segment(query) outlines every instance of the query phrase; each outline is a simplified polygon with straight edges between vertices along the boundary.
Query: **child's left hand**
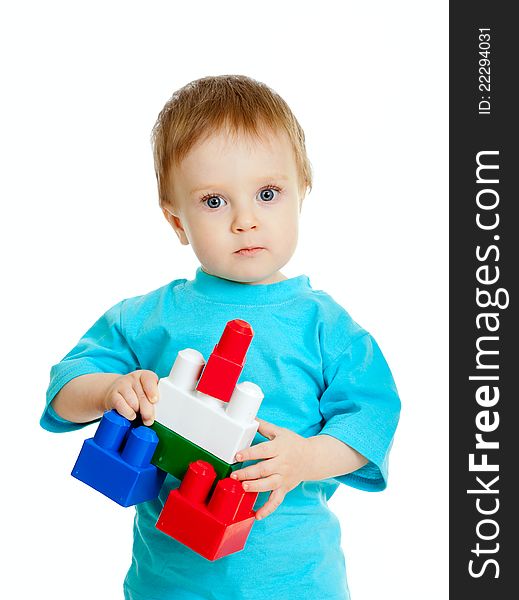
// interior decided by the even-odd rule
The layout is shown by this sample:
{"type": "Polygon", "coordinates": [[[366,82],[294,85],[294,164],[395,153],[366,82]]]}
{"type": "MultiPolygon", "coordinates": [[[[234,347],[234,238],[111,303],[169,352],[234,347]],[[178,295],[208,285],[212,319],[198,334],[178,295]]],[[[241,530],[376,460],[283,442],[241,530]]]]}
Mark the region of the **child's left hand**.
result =
{"type": "Polygon", "coordinates": [[[240,462],[249,460],[268,459],[235,471],[231,474],[232,478],[242,481],[244,489],[251,492],[260,492],[272,490],[268,500],[256,513],[257,520],[265,517],[274,512],[282,502],[286,494],[298,485],[303,479],[303,472],[306,464],[308,440],[292,431],[257,418],[259,425],[258,432],[269,440],[247,448],[237,453],[236,460],[240,462]]]}

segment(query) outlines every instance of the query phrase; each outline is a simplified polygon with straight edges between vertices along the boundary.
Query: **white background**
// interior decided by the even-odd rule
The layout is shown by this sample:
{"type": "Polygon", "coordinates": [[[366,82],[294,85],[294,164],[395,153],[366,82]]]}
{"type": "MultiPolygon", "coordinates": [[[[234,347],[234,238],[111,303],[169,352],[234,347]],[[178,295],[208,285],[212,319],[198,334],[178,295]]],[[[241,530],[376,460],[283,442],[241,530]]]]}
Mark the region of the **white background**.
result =
{"type": "Polygon", "coordinates": [[[2,592],[10,585],[9,598],[121,599],[122,581],[130,562],[133,509],[122,509],[72,478],[70,472],[84,438],[93,436],[94,427],[70,434],[52,434],[38,427],[51,368],[107,308],[121,299],[148,292],[176,278],[193,276],[198,263],[190,247],[181,247],[158,207],[149,135],[158,113],[175,89],[204,75],[241,73],[265,82],[286,99],[303,127],[314,172],[314,188],[303,207],[299,248],[283,272],[289,277],[306,273],[315,289],[325,289],[376,337],[391,367],[404,405],[390,461],[389,487],[382,493],[366,493],[341,486],[329,503],[341,521],[352,600],[434,600],[447,597],[448,529],[447,277],[448,191],[448,5],[447,1],[339,2],[222,1],[174,2],[47,2],[4,3],[0,12],[0,49],[2,57],[1,182],[3,425],[2,545],[4,549],[2,592]]]}

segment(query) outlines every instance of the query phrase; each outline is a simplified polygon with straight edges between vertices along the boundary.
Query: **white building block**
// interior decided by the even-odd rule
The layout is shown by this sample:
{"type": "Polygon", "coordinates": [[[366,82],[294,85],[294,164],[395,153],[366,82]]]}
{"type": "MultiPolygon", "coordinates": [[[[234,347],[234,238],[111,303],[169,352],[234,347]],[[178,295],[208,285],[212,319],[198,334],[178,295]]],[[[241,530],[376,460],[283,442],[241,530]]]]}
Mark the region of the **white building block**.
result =
{"type": "Polygon", "coordinates": [[[237,452],[250,446],[258,428],[258,423],[255,419],[264,395],[260,387],[252,382],[244,382],[237,384],[228,403],[199,392],[195,388],[205,363],[201,352],[188,348],[179,352],[169,376],[159,380],[159,400],[155,407],[155,418],[158,422],[230,464],[234,463],[237,452]]]}

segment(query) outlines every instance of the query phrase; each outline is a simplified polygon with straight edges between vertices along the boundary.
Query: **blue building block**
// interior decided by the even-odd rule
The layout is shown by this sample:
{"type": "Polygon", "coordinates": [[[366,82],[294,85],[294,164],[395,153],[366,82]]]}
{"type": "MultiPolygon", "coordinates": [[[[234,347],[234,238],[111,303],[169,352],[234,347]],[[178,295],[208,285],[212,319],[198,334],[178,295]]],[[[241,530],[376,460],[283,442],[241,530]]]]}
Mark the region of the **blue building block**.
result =
{"type": "Polygon", "coordinates": [[[94,437],[85,441],[72,472],[73,476],[125,507],[155,499],[158,495],[166,476],[165,472],[154,466],[150,462],[158,443],[158,437],[152,429],[144,426],[132,427],[130,421],[118,414],[114,409],[104,414],[94,437]]]}

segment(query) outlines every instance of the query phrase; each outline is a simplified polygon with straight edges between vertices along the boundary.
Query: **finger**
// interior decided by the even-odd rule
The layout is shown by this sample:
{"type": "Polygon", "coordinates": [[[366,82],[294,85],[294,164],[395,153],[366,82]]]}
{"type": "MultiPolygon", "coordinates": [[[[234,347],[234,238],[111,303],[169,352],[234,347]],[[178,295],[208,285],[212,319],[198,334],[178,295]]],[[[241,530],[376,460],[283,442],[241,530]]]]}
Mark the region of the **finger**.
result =
{"type": "Polygon", "coordinates": [[[265,460],[253,465],[250,465],[244,468],[233,471],[230,476],[231,478],[242,481],[250,479],[256,479],[268,476],[276,472],[276,467],[275,458],[270,460],[265,460]]]}
{"type": "Polygon", "coordinates": [[[265,478],[253,480],[249,480],[242,483],[243,489],[248,492],[260,492],[274,490],[280,487],[281,481],[281,476],[277,473],[265,478]]]}
{"type": "Polygon", "coordinates": [[[139,410],[144,425],[148,426],[153,424],[154,418],[154,406],[149,400],[143,388],[140,384],[139,381],[135,381],[133,385],[133,390],[138,400],[139,406],[139,410]]]}
{"type": "Polygon", "coordinates": [[[271,441],[266,442],[262,442],[253,446],[244,449],[238,452],[235,457],[236,461],[239,462],[250,460],[253,460],[269,458],[276,456],[276,445],[271,441]]]}
{"type": "Polygon", "coordinates": [[[259,424],[258,433],[271,440],[280,432],[281,428],[274,424],[266,421],[262,419],[256,418],[259,424]]]}
{"type": "Polygon", "coordinates": [[[125,378],[127,379],[122,380],[117,387],[117,392],[122,396],[125,401],[134,411],[136,414],[139,410],[139,403],[137,397],[133,391],[131,379],[125,378]]]}
{"type": "Polygon", "coordinates": [[[274,512],[280,505],[284,499],[285,493],[280,487],[271,493],[268,500],[261,508],[256,511],[256,519],[259,520],[266,517],[274,512]]]}
{"type": "Polygon", "coordinates": [[[141,375],[140,380],[142,387],[148,399],[152,404],[157,402],[159,398],[158,389],[158,376],[152,371],[143,371],[141,375]]]}
{"type": "Polygon", "coordinates": [[[122,416],[130,420],[134,420],[136,417],[136,413],[131,406],[129,406],[127,402],[123,396],[119,392],[115,392],[111,402],[113,408],[122,416]]]}
{"type": "Polygon", "coordinates": [[[135,412],[139,412],[139,399],[133,388],[133,379],[127,379],[121,387],[117,390],[126,401],[127,404],[132,407],[135,412]]]}

